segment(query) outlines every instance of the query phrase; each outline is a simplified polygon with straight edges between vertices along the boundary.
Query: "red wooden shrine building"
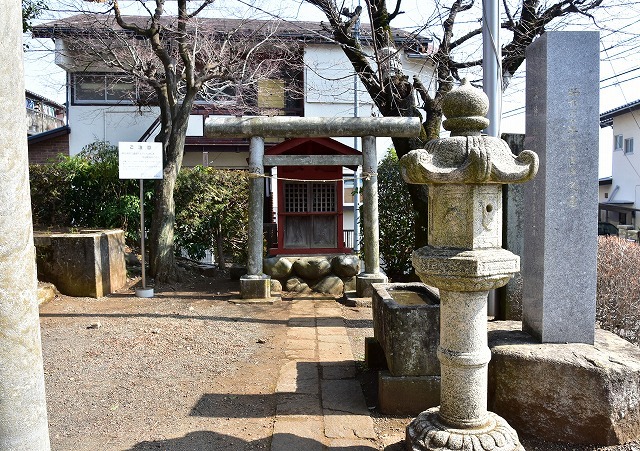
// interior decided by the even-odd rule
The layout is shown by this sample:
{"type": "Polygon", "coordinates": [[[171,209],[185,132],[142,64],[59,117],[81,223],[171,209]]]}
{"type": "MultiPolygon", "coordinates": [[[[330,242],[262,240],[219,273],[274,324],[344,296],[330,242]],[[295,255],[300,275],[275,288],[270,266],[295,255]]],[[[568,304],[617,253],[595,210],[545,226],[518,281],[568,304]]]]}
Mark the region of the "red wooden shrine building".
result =
{"type": "Polygon", "coordinates": [[[343,166],[355,170],[361,163],[361,152],[330,138],[297,138],[285,141],[265,151],[264,165],[266,170],[277,167],[277,246],[270,248],[269,254],[274,255],[351,253],[353,249],[345,247],[343,229],[343,166]]]}

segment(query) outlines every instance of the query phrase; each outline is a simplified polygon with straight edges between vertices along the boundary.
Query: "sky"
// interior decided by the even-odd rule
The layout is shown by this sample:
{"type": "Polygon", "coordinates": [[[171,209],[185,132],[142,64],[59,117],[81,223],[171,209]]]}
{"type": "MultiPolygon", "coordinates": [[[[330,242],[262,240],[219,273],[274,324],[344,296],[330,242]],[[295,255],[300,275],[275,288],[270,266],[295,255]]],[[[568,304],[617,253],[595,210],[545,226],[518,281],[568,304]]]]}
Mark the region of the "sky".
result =
{"type": "MultiPolygon", "coordinates": [[[[636,100],[640,99],[640,1],[605,0],[605,4],[617,5],[601,8],[595,15],[596,26],[591,18],[583,17],[564,20],[550,28],[569,30],[600,30],[600,113],[604,112],[636,100]]],[[[55,65],[51,40],[34,40],[25,35],[25,41],[29,47],[25,55],[25,84],[27,89],[61,103],[65,103],[65,72],[55,65]]],[[[325,19],[319,9],[300,0],[216,0],[206,13],[212,17],[237,16],[264,18],[277,17],[287,20],[320,20],[325,19]]],[[[421,31],[427,36],[433,31],[436,37],[441,29],[437,13],[440,3],[451,3],[440,0],[403,0],[401,10],[405,11],[393,23],[394,27],[421,31]],[[425,24],[431,24],[432,28],[422,29],[425,24]]],[[[526,70],[522,67],[513,77],[503,95],[501,132],[524,133],[525,128],[524,99],[526,70]]],[[[612,132],[610,128],[601,129],[599,177],[611,176],[611,162],[612,132]]],[[[481,2],[477,0],[475,9],[458,18],[459,29],[458,36],[477,26],[481,11],[481,2]]],[[[51,9],[60,11],[47,13],[38,22],[50,20],[70,13],[68,2],[76,0],[50,0],[51,9]]],[[[140,14],[139,2],[121,0],[125,13],[140,14]]],[[[472,58],[482,51],[477,43],[460,50],[472,58]]],[[[360,0],[344,0],[344,6],[353,9],[360,0]]],[[[83,8],[93,8],[92,3],[80,2],[83,8]]],[[[468,76],[472,81],[480,76],[477,72],[468,76]]],[[[505,9],[501,6],[502,19],[506,19],[505,9]]],[[[501,39],[509,38],[502,33],[501,39]]],[[[387,5],[396,5],[392,0],[387,5]]],[[[506,0],[511,4],[517,0],[506,0]]]]}

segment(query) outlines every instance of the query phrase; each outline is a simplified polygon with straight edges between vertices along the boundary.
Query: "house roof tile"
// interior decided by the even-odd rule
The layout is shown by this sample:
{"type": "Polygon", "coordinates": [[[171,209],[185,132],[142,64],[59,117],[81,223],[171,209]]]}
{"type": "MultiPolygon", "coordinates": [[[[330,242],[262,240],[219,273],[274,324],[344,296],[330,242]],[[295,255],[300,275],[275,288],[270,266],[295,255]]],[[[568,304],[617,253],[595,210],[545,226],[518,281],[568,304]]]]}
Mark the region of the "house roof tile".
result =
{"type": "MultiPolygon", "coordinates": [[[[197,18],[199,31],[210,30],[212,34],[226,34],[235,32],[246,35],[274,35],[281,38],[314,43],[334,43],[331,33],[321,22],[303,21],[268,20],[224,18],[197,18]]],[[[100,29],[104,30],[105,25],[116,32],[124,32],[117,24],[114,16],[96,18],[94,15],[79,14],[73,16],[35,26],[32,32],[34,38],[53,38],[94,33],[100,29]]],[[[430,38],[404,30],[393,28],[392,32],[396,43],[415,53],[431,53],[433,49],[430,38]]],[[[127,16],[123,18],[128,22],[143,26],[149,22],[149,16],[127,16]]],[[[361,27],[360,39],[365,44],[371,40],[371,30],[369,25],[365,24],[361,27]]],[[[169,26],[178,19],[174,16],[166,16],[162,18],[162,23],[169,26]]]]}
{"type": "Polygon", "coordinates": [[[640,109],[640,100],[637,100],[600,114],[600,126],[601,128],[613,125],[613,118],[617,116],[631,112],[640,109]]]}

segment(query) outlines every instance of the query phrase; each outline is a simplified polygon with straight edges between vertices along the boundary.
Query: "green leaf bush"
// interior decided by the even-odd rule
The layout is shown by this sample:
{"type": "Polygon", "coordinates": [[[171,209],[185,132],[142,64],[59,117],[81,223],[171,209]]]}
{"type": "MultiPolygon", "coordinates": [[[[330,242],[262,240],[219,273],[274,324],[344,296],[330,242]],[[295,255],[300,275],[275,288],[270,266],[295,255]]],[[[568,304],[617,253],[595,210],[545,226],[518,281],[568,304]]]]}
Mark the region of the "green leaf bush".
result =
{"type": "Polygon", "coordinates": [[[400,173],[397,154],[392,147],[378,166],[379,222],[381,268],[392,281],[403,281],[411,278],[412,270],[411,255],[414,249],[415,227],[415,215],[408,189],[400,173]]]}
{"type": "Polygon", "coordinates": [[[249,207],[248,198],[249,186],[247,172],[237,170],[222,170],[209,167],[197,166],[193,168],[183,169],[178,176],[174,195],[176,208],[176,243],[193,258],[200,259],[204,257],[206,249],[214,249],[217,256],[216,260],[222,269],[228,259],[236,263],[245,262],[247,257],[248,214],[249,207]]]}
{"type": "MultiPolygon", "coordinates": [[[[30,178],[33,220],[36,228],[47,229],[110,228],[121,228],[125,230],[127,243],[134,248],[139,240],[140,217],[139,208],[139,180],[120,180],[118,176],[118,160],[117,147],[105,142],[97,142],[85,147],[77,156],[69,157],[62,156],[50,164],[30,166],[30,178]]],[[[151,209],[152,183],[145,183],[145,208],[151,209]]]]}
{"type": "MultiPolygon", "coordinates": [[[[117,147],[105,142],[96,142],[84,148],[78,155],[71,157],[61,157],[47,165],[30,165],[30,180],[33,221],[36,228],[63,231],[86,228],[120,228],[124,230],[127,245],[136,250],[140,245],[140,195],[139,180],[119,180],[117,147]]],[[[193,258],[203,258],[207,249],[214,249],[218,256],[217,262],[231,261],[243,264],[246,260],[246,248],[248,212],[248,179],[245,172],[221,170],[201,167],[183,169],[179,175],[174,193],[176,208],[176,220],[175,235],[178,250],[183,249],[193,258]]],[[[149,230],[152,213],[154,181],[144,180],[145,227],[149,230]]]]}

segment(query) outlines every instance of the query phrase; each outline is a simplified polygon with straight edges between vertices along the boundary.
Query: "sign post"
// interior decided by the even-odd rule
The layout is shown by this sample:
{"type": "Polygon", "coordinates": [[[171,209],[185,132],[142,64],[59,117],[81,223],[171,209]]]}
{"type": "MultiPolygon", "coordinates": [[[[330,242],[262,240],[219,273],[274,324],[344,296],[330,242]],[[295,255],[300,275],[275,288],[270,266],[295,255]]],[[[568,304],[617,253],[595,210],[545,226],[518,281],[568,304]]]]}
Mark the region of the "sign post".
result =
{"type": "Polygon", "coordinates": [[[140,233],[141,249],[142,287],[136,290],[136,297],[151,298],[154,294],[154,289],[146,287],[145,256],[144,198],[143,179],[162,179],[163,173],[162,143],[150,142],[119,142],[119,179],[139,179],[140,183],[140,233]]]}

